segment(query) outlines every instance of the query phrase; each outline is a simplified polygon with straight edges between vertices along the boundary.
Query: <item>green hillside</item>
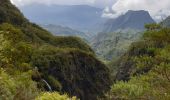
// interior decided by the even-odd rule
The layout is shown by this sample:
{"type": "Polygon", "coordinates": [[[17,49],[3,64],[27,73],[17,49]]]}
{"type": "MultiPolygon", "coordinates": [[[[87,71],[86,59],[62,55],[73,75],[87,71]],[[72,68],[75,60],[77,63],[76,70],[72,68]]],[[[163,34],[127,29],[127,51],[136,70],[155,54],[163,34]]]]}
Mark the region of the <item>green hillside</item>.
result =
{"type": "Polygon", "coordinates": [[[83,32],[81,32],[77,30],[72,29],[68,27],[64,27],[59,25],[54,25],[50,24],[48,25],[39,25],[41,26],[45,29],[52,33],[53,34],[57,36],[75,36],[80,37],[84,39],[87,39],[88,41],[89,37],[88,34],[87,34],[83,32]]]}
{"type": "Polygon", "coordinates": [[[1,0],[0,3],[0,66],[0,99],[7,100],[33,100],[37,97],[37,100],[42,100],[41,97],[46,99],[51,98],[49,93],[45,93],[48,91],[54,91],[53,96],[58,96],[58,98],[65,98],[62,100],[65,100],[74,96],[83,100],[96,100],[96,99],[104,96],[104,93],[110,89],[111,81],[109,70],[105,65],[96,58],[90,46],[89,46],[83,41],[79,38],[75,37],[64,37],[54,36],[50,33],[37,25],[29,22],[20,12],[15,6],[11,4],[9,0],[1,0]],[[69,94],[67,96],[61,94],[69,94]]]}
{"type": "Polygon", "coordinates": [[[169,60],[170,54],[170,29],[168,28],[163,28],[159,25],[153,24],[149,25],[146,25],[147,30],[144,34],[141,40],[132,44],[128,52],[124,55],[115,63],[110,64],[110,67],[115,68],[116,65],[118,70],[118,71],[115,77],[115,84],[113,85],[108,97],[113,99],[113,98],[117,100],[169,100],[170,98],[170,76],[169,78],[170,72],[170,58],[169,60]]]}
{"type": "Polygon", "coordinates": [[[30,23],[22,14],[18,9],[9,2],[9,0],[4,0],[4,3],[2,0],[0,4],[0,15],[3,17],[0,17],[0,23],[9,23],[20,29],[24,33],[25,37],[25,41],[26,39],[29,43],[30,42],[41,44],[45,44],[45,43],[58,47],[68,47],[78,48],[87,51],[92,51],[90,47],[80,39],[76,37],[56,37],[52,35],[52,34],[33,23],[30,23]],[[62,42],[65,41],[67,42],[62,42]]]}
{"type": "Polygon", "coordinates": [[[130,29],[122,30],[124,29],[121,30],[116,32],[108,33],[101,33],[96,36],[91,42],[92,47],[96,53],[100,58],[105,58],[103,59],[109,60],[116,59],[123,55],[128,49],[132,42],[138,41],[141,36],[142,36],[142,32],[138,31],[140,30],[130,29]]]}

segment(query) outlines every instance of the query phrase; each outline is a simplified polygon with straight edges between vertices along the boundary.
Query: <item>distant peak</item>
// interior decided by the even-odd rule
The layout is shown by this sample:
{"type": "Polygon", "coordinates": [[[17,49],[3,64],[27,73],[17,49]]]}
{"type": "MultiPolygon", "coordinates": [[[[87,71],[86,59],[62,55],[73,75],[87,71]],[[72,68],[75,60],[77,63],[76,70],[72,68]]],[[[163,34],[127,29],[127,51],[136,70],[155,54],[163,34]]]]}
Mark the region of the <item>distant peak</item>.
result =
{"type": "Polygon", "coordinates": [[[147,12],[149,11],[143,10],[128,10],[128,12],[147,12]]]}
{"type": "Polygon", "coordinates": [[[134,14],[137,13],[144,13],[142,14],[146,13],[144,14],[149,14],[149,12],[144,10],[128,10],[127,14],[128,13],[134,14]]]}

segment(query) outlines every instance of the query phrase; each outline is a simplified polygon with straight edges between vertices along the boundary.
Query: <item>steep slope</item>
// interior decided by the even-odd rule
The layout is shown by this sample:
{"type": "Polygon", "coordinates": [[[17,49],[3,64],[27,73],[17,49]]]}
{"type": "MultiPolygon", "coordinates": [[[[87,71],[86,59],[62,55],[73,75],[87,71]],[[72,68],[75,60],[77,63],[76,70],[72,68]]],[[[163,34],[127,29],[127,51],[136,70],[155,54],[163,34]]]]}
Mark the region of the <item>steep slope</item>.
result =
{"type": "Polygon", "coordinates": [[[156,55],[159,54],[159,50],[163,50],[167,48],[169,46],[170,30],[170,29],[164,28],[152,28],[151,30],[147,30],[144,34],[142,39],[139,41],[132,43],[131,47],[130,48],[126,54],[121,57],[117,64],[118,64],[119,68],[120,68],[116,76],[118,80],[128,80],[132,74],[133,72],[134,76],[136,74],[141,74],[147,72],[154,67],[156,67],[152,65],[155,64],[159,63],[160,62],[152,59],[158,59],[155,57],[159,57],[158,58],[160,57],[156,55]],[[142,68],[135,67],[138,66],[135,64],[139,63],[139,60],[141,60],[143,64],[145,65],[140,65],[143,66],[142,68]],[[136,60],[137,58],[138,60],[136,60]]]}
{"type": "Polygon", "coordinates": [[[112,68],[116,68],[114,66],[118,67],[118,72],[116,76],[115,83],[112,87],[110,94],[108,97],[117,100],[117,99],[136,100],[141,99],[148,100],[152,99],[159,100],[169,100],[170,98],[170,76],[169,78],[170,72],[170,42],[170,28],[156,27],[160,25],[156,25],[150,24],[152,25],[147,25],[147,31],[145,31],[143,37],[138,42],[134,42],[131,46],[128,52],[119,59],[117,63],[113,63],[112,68]]]}
{"type": "Polygon", "coordinates": [[[101,18],[101,17],[103,9],[97,8],[91,6],[85,5],[53,5],[49,6],[41,4],[31,4],[33,5],[25,6],[20,8],[21,10],[24,14],[26,16],[33,22],[35,22],[39,24],[48,24],[59,25],[69,27],[73,29],[80,30],[84,32],[93,31],[98,31],[98,29],[93,28],[96,27],[105,19],[101,18]]]}
{"type": "Polygon", "coordinates": [[[142,11],[144,10],[138,11],[132,11],[130,10],[125,14],[115,19],[111,19],[107,21],[104,25],[104,29],[103,32],[99,33],[97,36],[92,39],[91,44],[93,48],[101,58],[103,58],[107,60],[115,59],[118,57],[119,57],[124,54],[127,50],[131,43],[137,41],[142,35],[142,31],[144,31],[144,28],[145,24],[152,23],[154,23],[154,21],[151,17],[147,11],[142,11]]]}
{"type": "Polygon", "coordinates": [[[90,35],[89,37],[88,34],[75,30],[68,27],[64,27],[59,25],[54,25],[51,24],[47,25],[41,25],[43,28],[49,31],[55,35],[58,36],[75,36],[80,37],[85,39],[89,39],[90,35]]]}
{"type": "Polygon", "coordinates": [[[5,23],[10,23],[15,26],[20,28],[25,34],[25,40],[30,41],[36,43],[41,43],[39,44],[46,43],[47,43],[54,46],[59,47],[72,47],[81,49],[86,51],[92,51],[89,46],[80,39],[75,37],[70,37],[72,38],[66,37],[55,37],[50,33],[37,25],[29,22],[18,9],[14,6],[10,4],[9,0],[5,0],[7,1],[1,1],[0,11],[0,15],[2,15],[2,17],[0,19],[0,24],[5,23]],[[71,42],[60,42],[66,40],[71,42]],[[74,44],[75,43],[77,44],[74,44]]]}
{"type": "MultiPolygon", "coordinates": [[[[0,27],[1,36],[0,36],[2,43],[1,51],[0,53],[1,57],[0,62],[1,64],[0,67],[9,73],[14,79],[20,76],[21,78],[17,83],[24,85],[23,88],[27,85],[31,87],[29,91],[25,90],[23,91],[19,91],[16,96],[21,96],[21,100],[22,100],[28,95],[23,95],[19,92],[25,92],[25,94],[32,93],[34,87],[24,81],[27,80],[25,74],[19,74],[15,75],[15,73],[27,73],[29,76],[28,80],[31,79],[30,76],[32,75],[32,78],[37,83],[40,90],[48,90],[44,84],[44,79],[46,79],[50,86],[52,86],[52,90],[54,91],[58,90],[61,94],[66,93],[70,96],[76,96],[83,100],[95,100],[99,97],[103,96],[106,91],[110,88],[111,81],[108,69],[103,63],[96,59],[94,54],[91,48],[79,38],[73,37],[62,37],[54,36],[50,33],[37,25],[29,22],[20,12],[15,6],[11,4],[9,0],[0,0],[0,15],[5,16],[0,18],[0,24],[2,24],[0,27]],[[7,67],[4,67],[5,64],[7,67]]],[[[15,90],[20,90],[19,86],[17,85],[15,90]]],[[[30,83],[34,83],[32,79],[30,83]]]]}
{"type": "Polygon", "coordinates": [[[103,32],[107,32],[106,33],[110,32],[114,32],[118,30],[119,29],[127,29],[127,28],[140,30],[144,30],[144,25],[147,24],[151,23],[155,23],[155,21],[151,18],[150,14],[146,11],[141,10],[139,11],[135,11],[129,10],[128,12],[123,15],[122,15],[115,19],[111,19],[107,21],[104,25],[104,27],[103,32]]]}
{"type": "Polygon", "coordinates": [[[104,67],[105,65],[100,62],[91,54],[86,53],[79,50],[73,49],[74,50],[64,49],[60,49],[48,48],[46,49],[45,49],[40,52],[36,52],[34,56],[33,57],[33,62],[40,72],[45,73],[41,77],[48,81],[54,91],[60,91],[68,93],[70,95],[79,97],[82,100],[97,100],[96,96],[98,95],[103,96],[104,92],[108,91],[109,89],[110,81],[109,72],[108,68],[104,67]],[[103,92],[100,91],[102,90],[103,92]]]}

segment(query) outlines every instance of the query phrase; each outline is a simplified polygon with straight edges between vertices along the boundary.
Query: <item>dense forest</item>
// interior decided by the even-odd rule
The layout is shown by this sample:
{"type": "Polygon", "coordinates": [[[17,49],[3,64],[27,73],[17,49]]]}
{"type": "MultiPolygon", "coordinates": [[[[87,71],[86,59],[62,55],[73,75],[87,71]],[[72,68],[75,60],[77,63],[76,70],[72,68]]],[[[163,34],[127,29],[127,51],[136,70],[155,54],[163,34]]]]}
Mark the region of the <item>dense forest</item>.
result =
{"type": "MultiPolygon", "coordinates": [[[[9,0],[0,0],[0,100],[169,100],[170,98],[170,26],[169,28],[170,22],[169,17],[165,20],[158,24],[154,23],[145,25],[145,30],[140,35],[139,39],[129,43],[131,43],[126,52],[107,62],[99,60],[92,48],[82,39],[78,37],[70,36],[65,37],[63,36],[55,36],[50,33],[36,24],[32,23],[27,19],[24,16],[9,0]]],[[[118,36],[118,33],[113,35],[118,36]]]]}

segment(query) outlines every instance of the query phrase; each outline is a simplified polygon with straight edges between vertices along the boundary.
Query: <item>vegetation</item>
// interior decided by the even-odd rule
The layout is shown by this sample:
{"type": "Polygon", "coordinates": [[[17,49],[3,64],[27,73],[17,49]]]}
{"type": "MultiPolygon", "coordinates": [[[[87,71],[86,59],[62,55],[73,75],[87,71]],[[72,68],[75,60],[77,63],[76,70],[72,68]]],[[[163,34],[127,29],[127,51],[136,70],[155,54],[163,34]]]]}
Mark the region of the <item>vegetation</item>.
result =
{"type": "Polygon", "coordinates": [[[61,95],[58,93],[42,93],[40,96],[35,99],[36,100],[77,100],[76,97],[70,98],[66,95],[61,95]]]}
{"type": "MultiPolygon", "coordinates": [[[[0,75],[0,99],[7,100],[24,100],[45,99],[49,100],[50,99],[54,100],[59,97],[64,100],[70,98],[74,96],[83,100],[96,100],[96,99],[104,96],[104,93],[110,89],[111,82],[109,70],[103,63],[96,59],[94,53],[90,47],[84,42],[80,38],[74,37],[62,37],[54,36],[50,33],[35,24],[31,23],[22,15],[18,9],[11,4],[9,0],[0,0],[0,15],[2,16],[0,19],[0,75]],[[51,88],[53,93],[47,93],[51,88]],[[69,96],[63,95],[65,93],[69,96]],[[58,91],[60,93],[54,93],[58,91]]],[[[76,99],[75,97],[72,99],[76,99]]]]}
{"type": "MultiPolygon", "coordinates": [[[[16,7],[15,7],[7,0],[0,0],[0,15],[2,16],[0,19],[0,99],[5,100],[77,100],[77,98],[84,100],[110,99],[121,100],[170,100],[170,29],[157,24],[149,24],[145,26],[147,30],[145,31],[141,40],[133,43],[127,53],[108,66],[115,68],[113,74],[115,83],[112,85],[110,91],[110,86],[112,82],[109,69],[100,61],[95,56],[91,48],[79,38],[75,37],[62,37],[54,36],[45,30],[35,24],[30,23],[19,11],[16,7]],[[118,70],[117,75],[115,69],[117,68],[118,70]]],[[[119,44],[119,40],[115,42],[119,44]]]]}
{"type": "Polygon", "coordinates": [[[142,32],[138,31],[140,30],[130,29],[126,29],[128,30],[123,30],[120,32],[105,33],[101,33],[94,38],[91,43],[91,44],[93,48],[96,52],[96,53],[100,58],[104,58],[104,60],[112,61],[110,60],[115,59],[116,59],[123,55],[128,49],[131,43],[135,42],[135,41],[139,40],[142,35],[142,32]]]}
{"type": "Polygon", "coordinates": [[[61,92],[66,92],[71,95],[75,95],[79,97],[80,99],[84,100],[91,99],[95,99],[99,93],[101,97],[108,89],[109,91],[109,86],[111,83],[109,75],[109,71],[107,68],[103,67],[105,65],[100,62],[98,62],[96,58],[91,54],[88,54],[77,49],[64,49],[55,48],[57,49],[52,48],[48,48],[43,50],[42,50],[35,53],[32,60],[34,65],[38,67],[39,71],[43,73],[42,77],[49,82],[53,90],[60,90],[61,88],[61,92]],[[62,86],[58,85],[57,88],[55,83],[56,83],[53,79],[57,80],[57,84],[59,82],[62,86]]]}
{"type": "Polygon", "coordinates": [[[149,29],[144,33],[143,38],[143,40],[132,45],[129,51],[123,58],[121,64],[120,69],[116,77],[117,80],[122,80],[122,81],[118,81],[113,85],[109,96],[108,94],[108,98],[120,99],[131,100],[137,100],[135,99],[144,100],[153,100],[151,99],[158,100],[169,100],[170,98],[170,76],[169,78],[170,72],[170,54],[169,49],[170,51],[170,44],[169,46],[170,40],[170,29],[160,27],[160,25],[152,24],[151,25],[147,25],[147,29],[149,29]]]}
{"type": "Polygon", "coordinates": [[[38,94],[39,90],[37,88],[36,84],[31,78],[32,73],[29,61],[30,60],[29,57],[31,53],[31,50],[29,45],[21,41],[22,33],[20,30],[16,29],[11,25],[7,24],[4,24],[0,26],[0,68],[1,66],[0,73],[0,95],[1,93],[0,98],[4,100],[31,100],[35,98],[38,94]]]}

